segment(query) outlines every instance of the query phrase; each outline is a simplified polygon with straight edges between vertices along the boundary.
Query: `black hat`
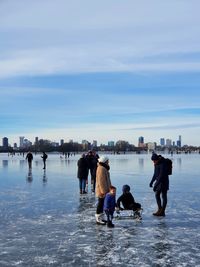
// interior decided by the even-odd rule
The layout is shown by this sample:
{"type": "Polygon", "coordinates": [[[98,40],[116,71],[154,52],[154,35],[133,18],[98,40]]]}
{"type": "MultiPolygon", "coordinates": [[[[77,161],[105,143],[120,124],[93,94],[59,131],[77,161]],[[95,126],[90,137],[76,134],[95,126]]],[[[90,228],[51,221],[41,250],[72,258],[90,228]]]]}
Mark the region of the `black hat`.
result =
{"type": "Polygon", "coordinates": [[[151,160],[154,161],[159,159],[159,156],[155,153],[153,154],[152,155],[151,160]]]}

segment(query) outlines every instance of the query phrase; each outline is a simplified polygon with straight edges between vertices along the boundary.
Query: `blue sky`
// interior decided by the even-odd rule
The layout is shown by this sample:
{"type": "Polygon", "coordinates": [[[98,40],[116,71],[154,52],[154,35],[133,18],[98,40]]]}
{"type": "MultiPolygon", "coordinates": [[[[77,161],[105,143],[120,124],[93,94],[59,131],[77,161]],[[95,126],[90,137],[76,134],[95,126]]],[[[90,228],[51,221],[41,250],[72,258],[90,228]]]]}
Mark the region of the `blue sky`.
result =
{"type": "Polygon", "coordinates": [[[159,141],[162,137],[171,139],[175,141],[182,135],[183,144],[200,145],[200,30],[200,19],[199,14],[200,4],[198,0],[185,1],[175,0],[164,1],[156,0],[149,1],[145,0],[112,0],[108,1],[80,0],[69,1],[65,0],[38,0],[34,1],[20,0],[16,1],[7,0],[0,3],[0,137],[8,136],[11,144],[18,141],[20,134],[33,141],[35,136],[58,141],[63,138],[66,142],[70,139],[80,142],[84,139],[89,141],[98,140],[98,143],[106,143],[110,140],[126,140],[133,144],[137,145],[139,135],[144,137],[146,142],[159,141]]]}

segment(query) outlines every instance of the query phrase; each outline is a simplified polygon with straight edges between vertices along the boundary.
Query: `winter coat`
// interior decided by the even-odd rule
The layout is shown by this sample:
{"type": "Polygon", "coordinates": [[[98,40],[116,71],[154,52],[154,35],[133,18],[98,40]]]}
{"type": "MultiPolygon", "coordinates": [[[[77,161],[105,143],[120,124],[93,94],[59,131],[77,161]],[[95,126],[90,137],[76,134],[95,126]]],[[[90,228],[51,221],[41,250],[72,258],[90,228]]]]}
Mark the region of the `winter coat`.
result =
{"type": "Polygon", "coordinates": [[[26,155],[26,159],[29,161],[27,162],[31,162],[33,160],[33,156],[31,152],[30,152],[26,155]]]}
{"type": "Polygon", "coordinates": [[[85,179],[85,181],[88,177],[88,173],[89,169],[88,168],[88,164],[86,158],[80,158],[77,163],[78,169],[77,177],[80,179],[85,179]]]}
{"type": "Polygon", "coordinates": [[[111,185],[109,169],[109,165],[105,166],[107,164],[99,163],[98,164],[98,165],[96,173],[96,196],[100,198],[104,198],[107,192],[108,194],[109,190],[109,189],[111,185]]]}
{"type": "Polygon", "coordinates": [[[162,157],[161,157],[158,162],[154,165],[154,174],[150,183],[152,186],[155,181],[155,183],[153,189],[155,191],[165,191],[169,190],[169,185],[168,168],[164,158],[162,157]]]}
{"type": "Polygon", "coordinates": [[[108,211],[112,214],[114,213],[116,204],[116,199],[115,195],[108,193],[107,193],[105,198],[104,201],[104,211],[108,211]]]}
{"type": "Polygon", "coordinates": [[[121,208],[120,207],[120,206],[121,201],[124,208],[125,209],[129,209],[130,205],[135,203],[135,201],[133,195],[129,192],[127,193],[123,193],[117,200],[117,207],[121,208]]]}

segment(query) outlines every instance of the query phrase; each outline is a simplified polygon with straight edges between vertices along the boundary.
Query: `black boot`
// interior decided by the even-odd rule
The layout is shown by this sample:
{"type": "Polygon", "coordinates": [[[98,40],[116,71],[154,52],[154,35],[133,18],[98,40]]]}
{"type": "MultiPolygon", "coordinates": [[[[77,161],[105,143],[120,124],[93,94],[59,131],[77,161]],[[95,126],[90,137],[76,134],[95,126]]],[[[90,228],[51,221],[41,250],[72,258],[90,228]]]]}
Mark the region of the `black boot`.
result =
{"type": "Polygon", "coordinates": [[[112,228],[114,227],[114,225],[111,220],[108,220],[107,223],[107,227],[112,228]]]}

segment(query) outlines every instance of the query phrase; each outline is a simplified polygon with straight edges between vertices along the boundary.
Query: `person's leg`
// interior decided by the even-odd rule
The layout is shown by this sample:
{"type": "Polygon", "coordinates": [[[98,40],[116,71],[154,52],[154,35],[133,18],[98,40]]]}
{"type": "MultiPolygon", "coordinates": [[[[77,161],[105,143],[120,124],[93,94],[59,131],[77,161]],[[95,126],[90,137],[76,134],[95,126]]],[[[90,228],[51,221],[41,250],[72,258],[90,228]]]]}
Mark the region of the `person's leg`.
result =
{"type": "Polygon", "coordinates": [[[93,173],[92,181],[93,180],[92,192],[95,192],[96,182],[96,170],[95,173],[93,173]]]}
{"type": "Polygon", "coordinates": [[[82,180],[83,179],[79,178],[79,184],[80,194],[82,194],[82,180]]]}
{"type": "Polygon", "coordinates": [[[97,209],[96,208],[96,213],[99,214],[103,213],[103,212],[104,198],[98,198],[97,209]]]}
{"type": "Polygon", "coordinates": [[[32,163],[33,162],[29,161],[28,162],[29,169],[33,168],[32,167],[32,163]]]}
{"type": "Polygon", "coordinates": [[[158,210],[154,213],[152,214],[156,216],[160,214],[158,213],[160,213],[162,208],[161,203],[161,198],[160,197],[161,191],[156,191],[155,193],[156,203],[157,201],[158,210]]]}
{"type": "Polygon", "coordinates": [[[112,223],[113,215],[108,211],[106,211],[107,219],[107,227],[111,227],[110,228],[114,227],[114,224],[112,223]]]}
{"type": "Polygon", "coordinates": [[[83,194],[87,193],[86,188],[86,180],[84,179],[82,179],[82,193],[85,193],[83,194]]]}
{"type": "Polygon", "coordinates": [[[163,203],[162,207],[165,211],[167,204],[167,191],[163,191],[165,192],[162,192],[162,197],[163,203]]]}
{"type": "Polygon", "coordinates": [[[104,216],[103,212],[104,198],[98,198],[98,200],[96,212],[95,216],[96,220],[97,223],[100,224],[105,225],[106,223],[106,222],[103,218],[103,214],[104,216]]]}
{"type": "Polygon", "coordinates": [[[162,203],[162,208],[160,213],[159,216],[165,216],[165,211],[167,204],[167,191],[163,191],[162,194],[162,201],[163,205],[162,203]]]}

